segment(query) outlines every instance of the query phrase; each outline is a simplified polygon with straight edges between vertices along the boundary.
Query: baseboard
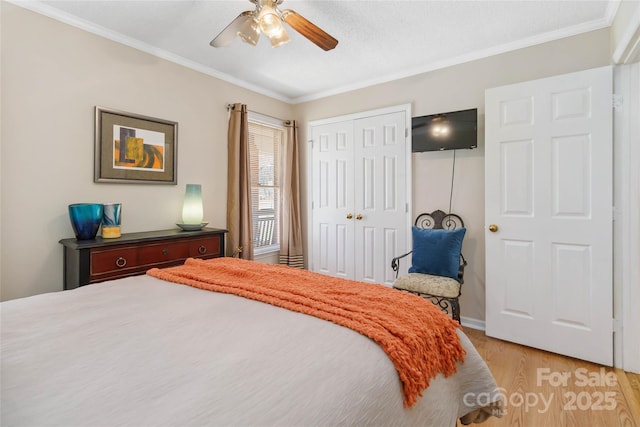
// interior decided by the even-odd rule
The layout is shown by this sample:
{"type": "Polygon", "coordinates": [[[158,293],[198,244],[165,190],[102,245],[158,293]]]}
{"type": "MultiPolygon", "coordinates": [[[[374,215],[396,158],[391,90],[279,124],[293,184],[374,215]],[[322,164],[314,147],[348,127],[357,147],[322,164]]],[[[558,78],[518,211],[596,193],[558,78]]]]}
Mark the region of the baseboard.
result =
{"type": "Polygon", "coordinates": [[[486,321],[473,318],[466,317],[462,316],[461,319],[461,324],[463,327],[467,327],[473,329],[484,331],[485,331],[485,322],[486,321]]]}

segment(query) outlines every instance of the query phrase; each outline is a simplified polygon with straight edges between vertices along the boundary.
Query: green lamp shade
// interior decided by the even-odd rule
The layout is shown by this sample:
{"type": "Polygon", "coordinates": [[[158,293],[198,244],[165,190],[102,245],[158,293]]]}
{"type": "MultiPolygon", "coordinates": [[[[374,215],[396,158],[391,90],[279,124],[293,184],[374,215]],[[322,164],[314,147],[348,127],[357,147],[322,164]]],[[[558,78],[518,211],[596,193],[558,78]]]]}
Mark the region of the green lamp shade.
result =
{"type": "Polygon", "coordinates": [[[201,184],[187,184],[182,213],[182,220],[184,224],[201,224],[203,220],[203,207],[201,189],[201,184]]]}

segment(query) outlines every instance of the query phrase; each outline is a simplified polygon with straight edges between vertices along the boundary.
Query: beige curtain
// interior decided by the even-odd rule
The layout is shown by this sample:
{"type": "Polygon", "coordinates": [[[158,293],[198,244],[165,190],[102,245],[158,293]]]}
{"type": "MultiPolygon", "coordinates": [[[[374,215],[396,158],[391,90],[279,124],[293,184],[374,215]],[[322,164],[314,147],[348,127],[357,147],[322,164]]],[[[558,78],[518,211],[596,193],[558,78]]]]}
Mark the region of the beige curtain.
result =
{"type": "Polygon", "coordinates": [[[228,173],[227,196],[227,235],[226,252],[227,256],[237,257],[245,259],[253,259],[251,200],[251,193],[249,173],[248,119],[246,105],[237,103],[230,106],[230,113],[228,131],[228,173]]]}
{"type": "Polygon", "coordinates": [[[280,257],[280,263],[299,268],[304,268],[304,263],[301,218],[299,167],[299,151],[298,130],[296,121],[286,123],[286,129],[283,172],[281,201],[282,205],[281,216],[280,257]]]}

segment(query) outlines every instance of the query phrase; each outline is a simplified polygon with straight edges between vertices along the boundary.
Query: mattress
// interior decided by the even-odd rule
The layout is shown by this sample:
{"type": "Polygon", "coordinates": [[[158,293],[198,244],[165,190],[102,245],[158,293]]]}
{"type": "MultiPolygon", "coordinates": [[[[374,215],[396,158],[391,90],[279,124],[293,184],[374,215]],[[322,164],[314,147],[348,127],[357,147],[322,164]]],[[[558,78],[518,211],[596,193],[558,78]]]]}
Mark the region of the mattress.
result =
{"type": "Polygon", "coordinates": [[[461,416],[465,422],[499,414],[500,392],[487,366],[462,331],[457,332],[467,354],[455,373],[447,378],[438,374],[415,405],[404,408],[401,382],[391,361],[374,341],[350,329],[310,316],[234,295],[212,292],[161,280],[148,276],[138,276],[0,303],[2,369],[0,420],[2,426],[64,425],[69,426],[329,426],[337,425],[454,426],[461,416]]]}

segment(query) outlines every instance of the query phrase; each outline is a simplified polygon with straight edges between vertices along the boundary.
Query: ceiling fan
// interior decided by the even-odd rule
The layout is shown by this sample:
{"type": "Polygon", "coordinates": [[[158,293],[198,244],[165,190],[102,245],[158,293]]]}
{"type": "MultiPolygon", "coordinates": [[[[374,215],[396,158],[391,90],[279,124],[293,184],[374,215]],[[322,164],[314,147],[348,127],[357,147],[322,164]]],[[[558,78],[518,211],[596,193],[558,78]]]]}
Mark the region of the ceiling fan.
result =
{"type": "Polygon", "coordinates": [[[209,43],[214,47],[223,47],[229,45],[237,34],[243,41],[256,46],[261,32],[270,39],[272,47],[277,47],[290,41],[283,22],[324,50],[328,51],[336,47],[339,41],[291,9],[281,10],[277,7],[284,0],[248,0],[256,5],[255,10],[244,11],[236,18],[209,43]]]}

